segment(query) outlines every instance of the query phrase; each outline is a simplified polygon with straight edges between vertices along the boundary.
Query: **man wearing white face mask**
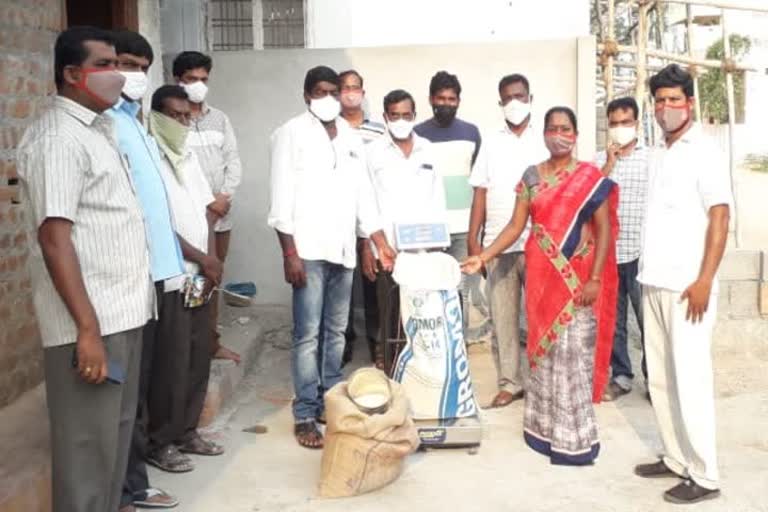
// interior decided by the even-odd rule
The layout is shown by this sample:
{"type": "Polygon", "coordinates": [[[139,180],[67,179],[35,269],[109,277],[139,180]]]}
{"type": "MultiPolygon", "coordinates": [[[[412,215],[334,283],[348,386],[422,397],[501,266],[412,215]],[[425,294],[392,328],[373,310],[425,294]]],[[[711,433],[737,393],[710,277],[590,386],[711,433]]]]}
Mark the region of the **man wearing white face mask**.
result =
{"type": "Polygon", "coordinates": [[[292,373],[295,395],[293,406],[295,438],[302,447],[317,449],[323,446],[323,437],[316,424],[324,417],[323,393],[342,379],[341,367],[352,287],[352,277],[356,262],[357,237],[369,237],[376,244],[384,269],[392,270],[394,253],[381,230],[369,177],[365,170],[363,143],[346,122],[339,121],[340,106],[338,99],[339,80],[336,72],[323,65],[308,70],[304,82],[304,99],[307,111],[289,120],[274,132],[271,139],[271,205],[267,224],[276,230],[282,252],[285,280],[293,288],[293,324],[292,373]]]}
{"type": "MultiPolygon", "coordinates": [[[[498,85],[499,102],[505,121],[502,128],[486,135],[469,180],[474,189],[468,238],[469,256],[479,255],[483,248],[491,245],[512,216],[515,203],[515,188],[526,168],[532,164],[546,160],[548,155],[540,130],[531,126],[530,115],[532,98],[527,78],[519,73],[502,77],[498,85]]],[[[491,407],[503,407],[523,397],[523,386],[520,362],[520,318],[523,286],[525,279],[525,264],[524,249],[527,233],[527,228],[520,239],[496,259],[488,264],[488,291],[493,332],[493,350],[498,376],[498,392],[492,402],[491,407]]]]}
{"type": "MultiPolygon", "coordinates": [[[[216,247],[216,255],[223,264],[228,254],[233,223],[230,209],[241,180],[242,168],[235,135],[231,122],[226,114],[205,102],[208,91],[207,85],[212,66],[212,58],[197,51],[185,51],[175,57],[172,67],[173,75],[177,83],[183,87],[188,94],[192,109],[192,124],[187,143],[195,152],[216,199],[208,208],[217,216],[215,229],[216,247]]],[[[214,358],[232,360],[239,364],[241,356],[220,343],[217,327],[218,317],[218,292],[214,292],[211,301],[211,351],[214,358]]]]}
{"type": "Polygon", "coordinates": [[[131,182],[128,165],[115,138],[113,119],[104,113],[118,101],[126,79],[116,70],[117,61],[114,38],[103,30],[83,26],[70,28],[59,35],[54,48],[56,95],[51,107],[29,126],[18,148],[18,171],[31,233],[30,271],[32,278],[35,310],[44,349],[44,367],[51,436],[52,512],[113,512],[118,510],[137,406],[143,327],[153,315],[152,274],[147,233],[140,201],[131,182]]]}
{"type": "MultiPolygon", "coordinates": [[[[387,239],[394,240],[395,225],[399,223],[447,222],[447,214],[442,176],[435,167],[435,157],[432,143],[413,132],[416,117],[415,102],[411,94],[403,90],[394,90],[387,94],[383,100],[384,118],[389,133],[367,146],[367,165],[387,239]]],[[[379,308],[379,337],[376,349],[377,365],[381,367],[383,362],[383,349],[385,341],[395,336],[399,325],[399,294],[392,292],[396,285],[390,272],[383,270],[377,262],[372,246],[368,244],[361,249],[362,270],[368,280],[376,283],[379,308]]]]}
{"type": "MultiPolygon", "coordinates": [[[[599,153],[596,158],[597,165],[601,167],[604,174],[617,183],[620,191],[618,212],[619,222],[619,234],[616,247],[619,281],[615,335],[611,359],[611,380],[602,399],[612,401],[630,392],[634,376],[628,349],[628,305],[632,306],[641,334],[641,346],[644,347],[644,337],[641,288],[637,280],[638,268],[641,246],[640,241],[647,194],[649,151],[638,139],[638,105],[633,97],[616,98],[607,105],[608,129],[608,149],[599,153]]],[[[644,348],[641,370],[647,382],[647,373],[644,348]]]]}
{"type": "MultiPolygon", "coordinates": [[[[184,273],[182,251],[174,229],[167,193],[161,174],[162,159],[156,142],[139,119],[141,103],[148,89],[148,70],[154,59],[153,51],[147,40],[136,32],[125,30],[114,32],[119,71],[126,79],[121,98],[109,112],[115,123],[118,142],[131,171],[131,175],[141,204],[149,236],[153,278],[158,300],[158,318],[150,322],[144,330],[139,395],[139,404],[121,502],[121,511],[129,511],[136,505],[150,505],[157,508],[169,508],[178,505],[178,500],[163,491],[150,486],[144,459],[148,456],[147,429],[152,420],[146,412],[151,380],[158,374],[166,374],[169,368],[158,363],[155,356],[157,325],[171,324],[171,328],[163,330],[164,337],[180,340],[182,336],[176,325],[176,317],[169,313],[169,305],[163,283],[184,273]]],[[[189,459],[174,448],[164,455],[165,459],[177,458],[189,466],[189,459]]],[[[169,339],[163,342],[173,344],[169,339]]]]}

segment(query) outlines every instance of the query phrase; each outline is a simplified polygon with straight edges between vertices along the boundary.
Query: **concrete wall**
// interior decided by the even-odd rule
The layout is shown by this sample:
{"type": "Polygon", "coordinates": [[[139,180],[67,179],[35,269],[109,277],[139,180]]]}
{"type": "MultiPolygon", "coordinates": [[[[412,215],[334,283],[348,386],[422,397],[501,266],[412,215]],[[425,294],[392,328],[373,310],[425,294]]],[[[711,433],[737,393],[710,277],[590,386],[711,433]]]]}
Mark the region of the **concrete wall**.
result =
{"type": "Polygon", "coordinates": [[[523,42],[498,44],[400,47],[339,50],[283,50],[217,53],[211,81],[210,103],[229,113],[238,136],[244,167],[244,180],[234,204],[235,229],[225,277],[227,281],[253,280],[259,288],[258,300],[267,303],[288,303],[289,290],[283,281],[283,272],[274,232],[265,225],[269,204],[268,138],[271,132],[289,118],[303,111],[302,87],[305,70],[322,63],[340,69],[356,68],[364,75],[371,118],[381,119],[381,99],[389,90],[400,87],[410,91],[416,97],[417,111],[422,119],[430,118],[427,100],[429,80],[436,70],[446,69],[458,75],[464,88],[459,116],[485,129],[495,129],[501,125],[502,117],[497,104],[497,83],[502,75],[520,71],[529,77],[534,95],[533,118],[540,126],[545,109],[556,104],[570,105],[576,109],[583,129],[578,151],[582,158],[591,159],[594,152],[594,130],[586,128],[595,125],[594,90],[594,40],[589,38],[537,42],[534,46],[523,42]]]}
{"type": "Polygon", "coordinates": [[[30,277],[26,265],[30,242],[25,225],[26,205],[18,202],[16,179],[15,149],[28,123],[50,103],[48,95],[53,92],[53,65],[52,46],[61,24],[61,0],[3,0],[0,4],[0,408],[11,402],[22,393],[42,380],[41,345],[32,306],[30,277]]]}
{"type": "Polygon", "coordinates": [[[149,70],[149,91],[144,100],[143,112],[149,112],[151,100],[151,92],[163,85],[164,81],[163,61],[162,57],[163,53],[163,48],[161,34],[161,24],[159,0],[138,0],[139,31],[148,41],[152,47],[155,56],[155,60],[149,70]]]}
{"type": "Polygon", "coordinates": [[[487,0],[472,2],[464,0],[389,0],[385,1],[365,0],[306,0],[306,47],[311,48],[340,48],[403,45],[494,42],[516,40],[536,40],[587,36],[590,32],[589,16],[590,2],[586,0],[487,0]]]}

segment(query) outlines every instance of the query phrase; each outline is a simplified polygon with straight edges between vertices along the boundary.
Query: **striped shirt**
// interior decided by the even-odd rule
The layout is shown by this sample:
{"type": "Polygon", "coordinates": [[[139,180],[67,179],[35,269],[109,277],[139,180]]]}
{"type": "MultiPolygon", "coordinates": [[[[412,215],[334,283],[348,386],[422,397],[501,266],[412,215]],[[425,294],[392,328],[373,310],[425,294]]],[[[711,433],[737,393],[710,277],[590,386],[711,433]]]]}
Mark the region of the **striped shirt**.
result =
{"type": "Polygon", "coordinates": [[[360,135],[364,143],[367,144],[376,140],[386,133],[386,128],[384,124],[368,120],[370,119],[365,119],[361,125],[357,129],[358,134],[360,135]]]}
{"type": "Polygon", "coordinates": [[[446,195],[446,205],[448,212],[448,221],[451,234],[467,233],[469,228],[469,219],[473,193],[469,180],[470,174],[481,146],[481,138],[478,128],[474,125],[456,118],[448,127],[442,127],[432,118],[414,127],[415,132],[433,143],[433,148],[435,159],[435,167],[442,176],[446,195]]]}
{"type": "MultiPolygon", "coordinates": [[[[609,177],[618,184],[619,196],[618,214],[619,224],[619,234],[616,245],[617,263],[621,264],[633,261],[640,257],[641,249],[641,234],[645,209],[647,201],[647,195],[649,164],[649,148],[637,144],[630,155],[618,158],[609,177]]],[[[596,156],[596,165],[602,169],[606,161],[606,154],[604,150],[596,156]]]]}
{"type": "MultiPolygon", "coordinates": [[[[58,96],[52,108],[30,125],[23,137],[18,150],[18,170],[23,193],[30,206],[30,229],[34,234],[47,218],[62,218],[72,221],[72,240],[79,262],[86,291],[94,308],[103,336],[142,327],[152,315],[154,290],[150,274],[150,262],[142,213],[128,169],[118,149],[111,118],[105,114],[100,115],[66,98],[58,96]]],[[[46,268],[39,243],[34,243],[31,251],[30,266],[33,282],[34,303],[44,346],[49,347],[73,343],[77,340],[77,329],[46,268]]],[[[30,240],[37,240],[33,233],[30,240]]]]}
{"type": "MultiPolygon", "coordinates": [[[[193,120],[191,129],[186,144],[194,150],[214,194],[222,193],[229,195],[232,200],[241,181],[242,175],[242,168],[234,132],[228,117],[224,112],[204,104],[201,115],[193,120]]],[[[216,233],[232,230],[232,211],[218,221],[215,226],[216,233]]]]}

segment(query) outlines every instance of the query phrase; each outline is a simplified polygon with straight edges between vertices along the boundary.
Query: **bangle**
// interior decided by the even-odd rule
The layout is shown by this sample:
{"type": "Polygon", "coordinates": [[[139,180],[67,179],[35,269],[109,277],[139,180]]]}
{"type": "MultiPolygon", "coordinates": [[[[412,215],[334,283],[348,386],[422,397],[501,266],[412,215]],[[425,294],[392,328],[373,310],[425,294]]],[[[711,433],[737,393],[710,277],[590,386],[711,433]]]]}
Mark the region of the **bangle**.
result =
{"type": "Polygon", "coordinates": [[[298,255],[297,250],[294,248],[293,248],[285,251],[284,250],[283,257],[283,258],[287,258],[292,257],[298,255]]]}

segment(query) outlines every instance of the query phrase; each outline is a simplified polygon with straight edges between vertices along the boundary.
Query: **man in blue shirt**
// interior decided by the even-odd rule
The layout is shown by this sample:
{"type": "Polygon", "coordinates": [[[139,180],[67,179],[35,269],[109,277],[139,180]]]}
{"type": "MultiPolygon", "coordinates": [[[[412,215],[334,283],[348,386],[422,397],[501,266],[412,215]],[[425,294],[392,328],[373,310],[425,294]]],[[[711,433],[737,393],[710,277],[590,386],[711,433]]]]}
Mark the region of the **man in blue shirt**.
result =
{"type": "MultiPolygon", "coordinates": [[[[149,246],[152,278],[156,285],[158,320],[150,322],[144,332],[138,409],[121,504],[121,511],[131,511],[135,505],[151,505],[156,508],[169,508],[177,505],[178,501],[161,490],[150,488],[144,460],[147,448],[147,402],[152,375],[166,369],[153,367],[154,352],[161,343],[156,343],[155,325],[164,321],[168,311],[162,286],[166,279],[182,275],[184,271],[181,247],[175,233],[165,189],[160,172],[160,156],[157,145],[138,118],[141,107],[141,100],[147,90],[147,71],[153,60],[153,53],[150,45],[141,35],[128,31],[119,31],[114,34],[118,59],[118,69],[126,78],[121,99],[108,112],[114,122],[119,149],[130,169],[132,182],[142,207],[149,246]]],[[[187,457],[178,452],[174,446],[176,458],[182,460],[187,457]]]]}

